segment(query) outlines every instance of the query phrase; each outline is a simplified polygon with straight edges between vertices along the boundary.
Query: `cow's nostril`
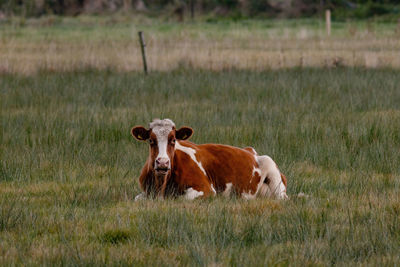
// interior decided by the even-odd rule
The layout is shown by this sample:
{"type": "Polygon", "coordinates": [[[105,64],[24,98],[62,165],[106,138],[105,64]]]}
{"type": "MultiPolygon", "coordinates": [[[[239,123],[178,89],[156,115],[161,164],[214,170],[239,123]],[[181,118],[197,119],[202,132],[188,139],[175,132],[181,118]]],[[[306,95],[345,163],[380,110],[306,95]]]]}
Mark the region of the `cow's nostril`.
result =
{"type": "Polygon", "coordinates": [[[168,168],[170,163],[170,160],[167,158],[158,158],[155,160],[156,166],[156,167],[161,168],[168,168]]]}
{"type": "Polygon", "coordinates": [[[161,165],[165,165],[169,164],[170,160],[169,162],[169,159],[163,158],[157,158],[156,161],[156,163],[161,165]]]}

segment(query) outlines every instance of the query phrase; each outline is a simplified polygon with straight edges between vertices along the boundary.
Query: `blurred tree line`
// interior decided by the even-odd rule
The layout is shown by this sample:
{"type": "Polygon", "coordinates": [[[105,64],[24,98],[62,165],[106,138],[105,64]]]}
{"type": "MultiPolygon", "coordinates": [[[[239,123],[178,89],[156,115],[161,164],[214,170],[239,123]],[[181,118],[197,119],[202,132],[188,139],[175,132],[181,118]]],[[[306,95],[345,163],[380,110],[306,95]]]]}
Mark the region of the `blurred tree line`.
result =
{"type": "Polygon", "coordinates": [[[177,14],[182,20],[185,14],[208,15],[222,16],[235,19],[254,17],[294,18],[303,17],[321,16],[326,8],[331,9],[333,18],[338,20],[350,18],[361,19],[373,17],[382,17],[388,20],[398,20],[400,13],[400,0],[284,0],[0,0],[0,15],[4,16],[15,15],[30,17],[40,16],[49,14],[60,15],[68,15],[112,13],[120,11],[129,12],[139,12],[146,13],[150,15],[169,14],[177,14]]]}

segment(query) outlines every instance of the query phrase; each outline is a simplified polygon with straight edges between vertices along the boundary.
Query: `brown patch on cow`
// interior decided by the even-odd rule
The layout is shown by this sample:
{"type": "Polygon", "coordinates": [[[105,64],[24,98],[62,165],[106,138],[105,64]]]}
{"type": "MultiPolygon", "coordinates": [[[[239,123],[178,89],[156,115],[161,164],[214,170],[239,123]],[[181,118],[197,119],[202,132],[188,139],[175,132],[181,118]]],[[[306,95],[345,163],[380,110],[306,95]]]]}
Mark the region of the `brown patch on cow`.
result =
{"type": "Polygon", "coordinates": [[[257,188],[259,183],[262,178],[259,174],[260,173],[255,172],[252,176],[248,187],[247,190],[243,190],[242,193],[249,193],[253,195],[256,193],[257,193],[257,188]]]}

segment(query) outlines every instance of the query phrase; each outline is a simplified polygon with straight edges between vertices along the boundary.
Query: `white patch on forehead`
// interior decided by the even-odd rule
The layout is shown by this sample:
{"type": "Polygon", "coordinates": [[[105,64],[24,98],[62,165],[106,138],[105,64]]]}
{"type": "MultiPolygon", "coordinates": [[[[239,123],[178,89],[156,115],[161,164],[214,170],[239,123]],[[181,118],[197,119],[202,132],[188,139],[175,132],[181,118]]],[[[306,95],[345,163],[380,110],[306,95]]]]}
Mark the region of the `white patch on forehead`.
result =
{"type": "Polygon", "coordinates": [[[175,126],[175,124],[170,119],[166,119],[162,120],[157,119],[150,123],[150,128],[152,131],[152,132],[156,134],[157,138],[167,138],[169,133],[170,133],[175,126]]]}
{"type": "Polygon", "coordinates": [[[169,119],[159,120],[161,119],[154,119],[156,120],[152,120],[154,121],[150,123],[150,127],[148,128],[152,129],[156,127],[162,127],[166,126],[165,127],[169,126],[170,128],[175,127],[175,125],[173,121],[169,119]]]}
{"type": "Polygon", "coordinates": [[[156,127],[152,129],[152,131],[157,137],[157,139],[161,138],[162,139],[167,138],[169,133],[171,132],[173,128],[169,127],[156,127]]]}
{"type": "Polygon", "coordinates": [[[167,152],[168,136],[175,126],[175,124],[170,119],[166,119],[162,120],[157,119],[150,123],[150,128],[157,138],[158,147],[159,151],[157,158],[168,158],[167,152]]]}
{"type": "Polygon", "coordinates": [[[156,132],[155,133],[157,137],[157,142],[159,155],[158,153],[157,158],[169,158],[167,152],[168,139],[168,135],[169,131],[165,136],[165,134],[161,134],[156,132]]]}
{"type": "Polygon", "coordinates": [[[201,191],[197,191],[195,190],[191,187],[189,188],[185,191],[185,198],[189,200],[192,200],[205,194],[201,191]]]}
{"type": "Polygon", "coordinates": [[[206,172],[201,163],[201,162],[198,161],[195,155],[196,154],[196,150],[192,148],[183,146],[178,142],[176,142],[175,147],[175,149],[179,150],[185,153],[190,156],[190,157],[197,165],[204,174],[205,175],[207,176],[206,172]]]}

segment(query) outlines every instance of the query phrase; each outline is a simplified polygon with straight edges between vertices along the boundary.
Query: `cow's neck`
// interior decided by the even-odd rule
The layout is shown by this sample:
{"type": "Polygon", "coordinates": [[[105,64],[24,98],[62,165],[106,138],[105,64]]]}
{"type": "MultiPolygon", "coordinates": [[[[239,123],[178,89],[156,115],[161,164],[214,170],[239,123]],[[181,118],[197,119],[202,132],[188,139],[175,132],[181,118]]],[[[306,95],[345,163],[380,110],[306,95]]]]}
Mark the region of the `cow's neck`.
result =
{"type": "Polygon", "coordinates": [[[149,169],[146,178],[143,182],[144,182],[143,187],[148,195],[152,195],[161,197],[165,197],[166,189],[168,182],[169,181],[171,176],[171,172],[165,175],[161,175],[159,176],[155,175],[154,170],[155,169],[149,169]]]}

